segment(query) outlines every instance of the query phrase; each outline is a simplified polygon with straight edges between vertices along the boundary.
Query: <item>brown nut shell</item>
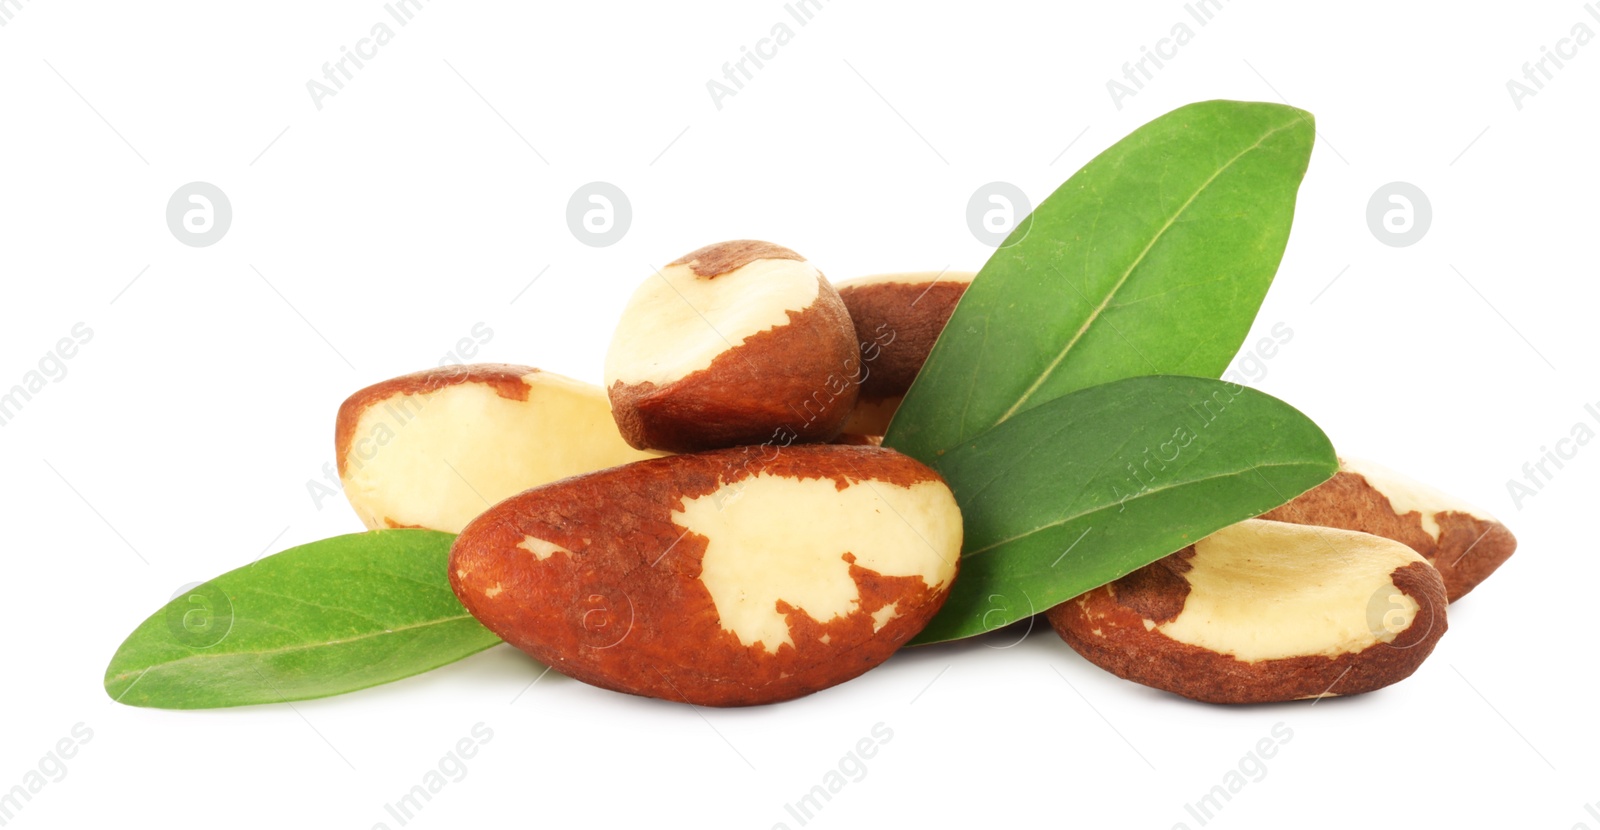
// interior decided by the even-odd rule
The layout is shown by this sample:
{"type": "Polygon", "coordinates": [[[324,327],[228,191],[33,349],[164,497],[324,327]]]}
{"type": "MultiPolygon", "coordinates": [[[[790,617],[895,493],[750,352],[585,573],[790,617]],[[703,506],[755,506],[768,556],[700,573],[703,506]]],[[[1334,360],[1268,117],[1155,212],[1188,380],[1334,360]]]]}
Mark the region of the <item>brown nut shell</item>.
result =
{"type": "Polygon", "coordinates": [[[1332,479],[1260,517],[1271,520],[1360,531],[1399,541],[1414,549],[1440,572],[1451,603],[1468,593],[1515,553],[1517,542],[1509,528],[1484,511],[1370,462],[1341,458],[1341,470],[1332,479]]]}
{"type": "Polygon", "coordinates": [[[880,663],[923,628],[944,601],[955,573],[961,542],[960,513],[948,488],[934,472],[909,457],[877,447],[808,445],[781,449],[746,447],[650,460],[561,481],[508,498],[471,523],[456,540],[449,565],[451,586],[468,610],[497,635],[564,674],[604,688],[699,705],[734,706],[775,702],[802,696],[853,678],[880,663]]]}
{"type": "Polygon", "coordinates": [[[945,271],[885,274],[859,278],[838,284],[838,292],[853,321],[867,373],[861,384],[863,398],[873,400],[903,396],[922,367],[958,302],[975,275],[971,272],[945,271]]]}

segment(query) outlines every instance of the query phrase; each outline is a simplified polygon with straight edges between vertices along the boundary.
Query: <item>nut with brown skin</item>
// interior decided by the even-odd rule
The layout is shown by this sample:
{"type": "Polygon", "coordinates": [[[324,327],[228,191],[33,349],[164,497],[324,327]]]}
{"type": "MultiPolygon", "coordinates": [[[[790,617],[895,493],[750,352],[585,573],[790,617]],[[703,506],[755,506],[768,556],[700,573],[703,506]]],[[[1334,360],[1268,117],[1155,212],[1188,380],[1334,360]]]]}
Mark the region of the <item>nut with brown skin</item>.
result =
{"type": "Polygon", "coordinates": [[[1514,554],[1518,542],[1507,527],[1484,510],[1373,463],[1341,457],[1340,470],[1331,480],[1260,517],[1271,520],[1325,526],[1375,534],[1407,544],[1440,571],[1451,603],[1468,593],[1514,554]]]}
{"type": "Polygon", "coordinates": [[[630,448],[619,436],[602,389],[532,367],[501,364],[476,364],[437,368],[393,378],[358,391],[341,405],[336,422],[336,453],[339,474],[349,501],[367,528],[420,527],[455,533],[491,504],[517,492],[562,478],[657,455],[630,448]]]}
{"type": "Polygon", "coordinates": [[[860,346],[865,377],[861,381],[860,399],[843,429],[848,434],[883,435],[900,402],[920,370],[975,273],[948,271],[893,273],[858,278],[840,284],[837,288],[854,324],[860,346]]]}
{"type": "Polygon", "coordinates": [[[853,678],[880,663],[923,628],[942,604],[955,577],[962,539],[962,521],[952,493],[936,473],[907,456],[875,447],[808,445],[781,449],[747,447],[649,460],[550,484],[507,499],[469,524],[450,552],[449,579],[458,597],[474,616],[500,637],[564,674],[604,688],[698,705],[733,706],[769,703],[799,697],[853,678]]]}
{"type": "Polygon", "coordinates": [[[1404,544],[1369,534],[1256,519],[1230,526],[1179,552],[1051,609],[1046,615],[1059,635],[1086,659],[1123,678],[1200,701],[1216,703],[1259,703],[1365,693],[1407,678],[1431,652],[1446,628],[1446,596],[1440,574],[1404,544]]]}
{"type": "Polygon", "coordinates": [[[796,252],[767,242],[743,240],[710,245],[669,264],[637,289],[621,317],[606,357],[605,380],[618,426],[626,440],[635,447],[685,452],[745,445],[822,442],[834,439],[856,402],[860,358],[849,316],[837,293],[820,272],[796,252]]]}

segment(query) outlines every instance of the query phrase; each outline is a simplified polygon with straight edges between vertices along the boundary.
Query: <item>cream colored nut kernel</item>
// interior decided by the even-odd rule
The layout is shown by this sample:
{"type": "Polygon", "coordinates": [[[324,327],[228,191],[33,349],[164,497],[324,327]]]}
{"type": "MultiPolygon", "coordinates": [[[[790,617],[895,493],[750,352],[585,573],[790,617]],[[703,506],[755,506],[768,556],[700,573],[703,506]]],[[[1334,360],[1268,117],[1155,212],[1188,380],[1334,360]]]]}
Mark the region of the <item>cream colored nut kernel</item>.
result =
{"type": "Polygon", "coordinates": [[[885,484],[839,488],[830,479],[795,479],[761,473],[703,496],[686,499],[672,515],[674,523],[709,540],[699,576],[715,605],[721,624],[743,642],[776,653],[782,645],[794,645],[785,615],[776,610],[783,604],[824,622],[854,613],[860,605],[859,589],[849,573],[852,564],[889,577],[917,577],[934,589],[945,590],[954,576],[961,532],[959,513],[948,488],[940,481],[923,481],[908,486],[885,484]]]}
{"type": "Polygon", "coordinates": [[[340,408],[336,430],[338,469],[347,498],[367,528],[419,527],[455,533],[495,502],[526,489],[566,477],[657,455],[633,449],[623,441],[615,426],[605,394],[598,387],[525,366],[478,364],[438,368],[392,379],[356,392],[340,408]]]}
{"type": "Polygon", "coordinates": [[[1407,547],[1379,537],[1333,530],[1321,533],[1286,524],[1243,524],[1226,528],[1196,543],[1185,577],[1190,589],[1182,610],[1174,619],[1156,624],[1155,630],[1174,640],[1247,661],[1269,660],[1310,655],[1331,657],[1363,651],[1381,642],[1390,642],[1413,622],[1419,605],[1393,585],[1392,572],[1421,559],[1407,547]],[[1389,619],[1384,626],[1373,626],[1367,614],[1374,595],[1398,596],[1400,620],[1389,619]]]}
{"type": "Polygon", "coordinates": [[[632,446],[673,451],[693,451],[747,445],[827,441],[836,436],[859,395],[860,358],[847,310],[821,272],[794,251],[766,242],[742,240],[707,246],[678,259],[650,277],[633,294],[617,326],[605,360],[605,381],[620,432],[632,446]]]}
{"type": "Polygon", "coordinates": [[[1437,517],[1442,513],[1451,512],[1465,514],[1486,522],[1498,521],[1488,511],[1417,480],[1412,479],[1374,462],[1348,457],[1340,457],[1340,470],[1360,475],[1388,498],[1396,514],[1417,513],[1424,531],[1437,541],[1442,533],[1437,517]]]}
{"type": "Polygon", "coordinates": [[[661,387],[710,367],[714,358],[745,343],[751,336],[788,324],[790,312],[810,309],[821,293],[821,273],[807,261],[776,258],[754,260],[709,279],[698,274],[691,263],[673,263],[655,274],[636,290],[616,330],[604,364],[606,385],[651,383],[661,387]]]}
{"type": "Polygon", "coordinates": [[[1061,637],[1089,660],[1124,678],[1202,701],[1228,703],[1263,702],[1363,693],[1408,677],[1429,654],[1446,627],[1444,585],[1437,571],[1406,545],[1377,536],[1338,529],[1250,519],[1224,529],[1167,558],[1050,610],[1047,615],[1061,637]]]}

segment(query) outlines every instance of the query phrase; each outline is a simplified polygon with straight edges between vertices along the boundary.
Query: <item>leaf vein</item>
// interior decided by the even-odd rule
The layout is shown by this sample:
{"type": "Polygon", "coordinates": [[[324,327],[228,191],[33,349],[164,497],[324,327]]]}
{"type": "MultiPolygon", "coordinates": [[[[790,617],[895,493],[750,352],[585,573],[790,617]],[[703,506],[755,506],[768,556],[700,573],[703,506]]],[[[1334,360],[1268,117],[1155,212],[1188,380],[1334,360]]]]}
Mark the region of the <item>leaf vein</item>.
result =
{"type": "Polygon", "coordinates": [[[1248,147],[1242,150],[1222,165],[1200,185],[1152,237],[1150,241],[1131,263],[1105,297],[1063,347],[1058,354],[1015,403],[1003,413],[996,423],[1003,423],[1017,413],[1059,367],[1065,358],[1115,298],[1117,294],[1127,283],[1133,273],[1174,224],[1189,208],[1217,179],[1240,159],[1258,148],[1274,135],[1296,125],[1298,121],[1292,121],[1269,130],[1248,147]]]}
{"type": "MultiPolygon", "coordinates": [[[[1132,498],[1141,500],[1165,491],[1204,483],[1210,481],[1246,475],[1250,472],[1268,468],[1287,467],[1316,467],[1313,463],[1299,461],[1292,462],[1256,464],[1246,468],[1182,481],[1161,487],[1149,489],[1132,498]]],[[[978,555],[1046,530],[1072,522],[1113,506],[1114,503],[1105,503],[1041,525],[978,549],[965,552],[962,556],[969,557],[978,555]]]]}

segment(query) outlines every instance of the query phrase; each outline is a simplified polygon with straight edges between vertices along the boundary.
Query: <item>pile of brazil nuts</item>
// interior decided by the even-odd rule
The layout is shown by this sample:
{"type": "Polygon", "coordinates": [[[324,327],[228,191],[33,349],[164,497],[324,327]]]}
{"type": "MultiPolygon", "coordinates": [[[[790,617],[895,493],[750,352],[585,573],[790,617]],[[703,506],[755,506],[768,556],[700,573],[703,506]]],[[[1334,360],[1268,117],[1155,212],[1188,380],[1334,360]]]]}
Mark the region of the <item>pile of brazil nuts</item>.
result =
{"type": "MultiPolygon", "coordinates": [[[[368,528],[418,527],[457,533],[449,564],[449,583],[464,606],[497,636],[564,674],[603,688],[701,705],[734,706],[786,701],[849,680],[880,664],[928,624],[958,577],[963,521],[952,492],[932,468],[877,444],[973,274],[932,272],[867,277],[835,286],[794,250],[742,239],[706,246],[671,263],[636,289],[605,355],[604,389],[527,366],[484,364],[445,367],[389,379],[353,394],[337,413],[336,451],[344,492],[368,528]]],[[[1224,529],[1172,555],[1051,609],[1045,616],[1062,639],[1088,661],[1130,680],[1208,703],[1246,703],[1319,697],[1338,679],[1340,695],[1375,690],[1411,675],[1446,630],[1446,605],[1473,589],[1515,551],[1516,539],[1487,513],[1373,464],[1343,458],[1335,478],[1263,516],[1224,529]]]]}

